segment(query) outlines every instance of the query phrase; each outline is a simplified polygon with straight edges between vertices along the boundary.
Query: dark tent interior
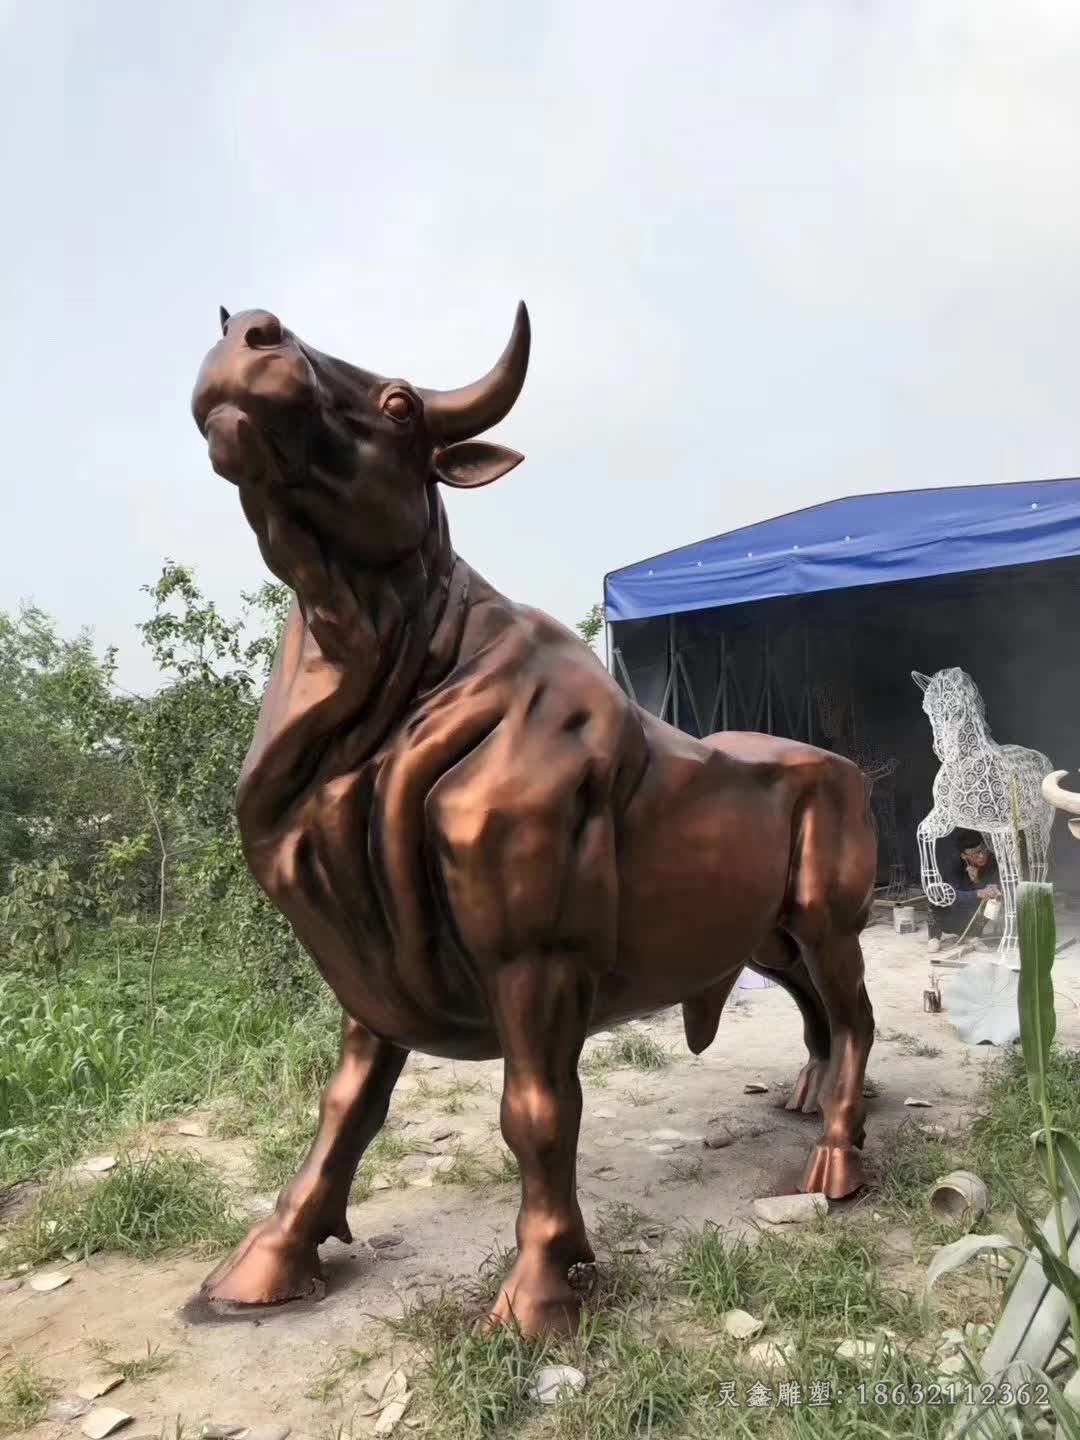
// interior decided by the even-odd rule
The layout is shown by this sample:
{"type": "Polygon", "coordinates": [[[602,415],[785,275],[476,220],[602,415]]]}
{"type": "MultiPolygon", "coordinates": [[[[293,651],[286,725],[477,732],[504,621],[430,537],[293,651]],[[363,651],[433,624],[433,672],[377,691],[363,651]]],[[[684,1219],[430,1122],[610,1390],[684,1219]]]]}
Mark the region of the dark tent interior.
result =
{"type": "MultiPolygon", "coordinates": [[[[900,858],[913,886],[919,879],[915,826],[931,807],[931,786],[938,767],[919,689],[910,674],[958,666],[970,673],[981,691],[993,740],[1044,751],[1056,768],[1080,768],[1080,556],[1071,554],[1022,564],[786,595],[633,619],[615,617],[609,600],[609,663],[616,678],[644,707],[695,735],[722,729],[752,729],[797,738],[851,755],[870,770],[895,761],[892,775],[878,782],[895,813],[899,858],[883,842],[879,881],[889,880],[889,859],[900,858]]],[[[1060,815],[1055,824],[1050,878],[1064,895],[1080,895],[1080,846],[1071,840],[1060,815]]]]}

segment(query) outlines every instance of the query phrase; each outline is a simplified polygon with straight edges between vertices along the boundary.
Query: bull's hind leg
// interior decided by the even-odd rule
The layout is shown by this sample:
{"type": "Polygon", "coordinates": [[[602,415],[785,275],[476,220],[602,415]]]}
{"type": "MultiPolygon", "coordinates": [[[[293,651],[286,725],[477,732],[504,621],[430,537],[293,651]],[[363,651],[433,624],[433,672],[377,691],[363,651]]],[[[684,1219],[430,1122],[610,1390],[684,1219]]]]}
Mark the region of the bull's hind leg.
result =
{"type": "Polygon", "coordinates": [[[544,1331],[573,1331],[581,1303],[568,1278],[569,1267],[594,1260],[576,1194],[576,1159],[582,1100],[577,1068],[592,1005],[593,983],[576,958],[543,953],[500,967],[491,984],[491,1004],[504,1058],[504,1085],[501,1109],[502,1134],[521,1167],[522,1201],[517,1223],[517,1260],[499,1292],[490,1323],[514,1322],[528,1337],[544,1331]]]}
{"type": "Polygon", "coordinates": [[[834,936],[806,949],[807,968],[830,1018],[831,1053],[819,1100],[824,1118],[824,1135],[810,1158],[801,1186],[802,1191],[822,1193],[835,1200],[855,1193],[865,1182],[859,1150],[864,1140],[865,1105],[863,1091],[866,1066],[874,1035],[873,1014],[863,981],[864,967],[858,935],[834,936]]]}
{"type": "Polygon", "coordinates": [[[331,1235],[348,1244],[352,1239],[345,1214],[351,1185],[363,1151],[384,1124],[392,1092],[409,1053],[376,1038],[360,1024],[346,1017],[343,1025],[339,1066],[322,1096],[318,1131],[311,1150],[297,1175],[281,1192],[271,1215],[254,1226],[240,1245],[203,1283],[202,1292],[211,1300],[243,1304],[269,1304],[323,1292],[318,1246],[331,1235]]]}
{"type": "Polygon", "coordinates": [[[804,1036],[808,1058],[795,1083],[786,1105],[788,1111],[812,1114],[818,1110],[820,1103],[820,1090],[826,1074],[830,1053],[830,1027],[827,1013],[796,941],[784,932],[776,932],[756,951],[753,960],[753,968],[784,988],[798,1004],[804,1023],[804,1036]]]}

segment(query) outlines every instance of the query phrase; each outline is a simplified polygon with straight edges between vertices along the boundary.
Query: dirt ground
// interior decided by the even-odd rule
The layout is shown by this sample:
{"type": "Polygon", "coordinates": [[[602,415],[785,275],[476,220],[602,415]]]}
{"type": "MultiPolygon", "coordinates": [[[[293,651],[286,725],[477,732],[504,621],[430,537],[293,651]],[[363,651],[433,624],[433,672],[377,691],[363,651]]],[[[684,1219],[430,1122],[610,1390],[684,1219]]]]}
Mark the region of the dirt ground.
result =
{"type": "MultiPolygon", "coordinates": [[[[127,1382],[105,1399],[135,1416],[124,1433],[137,1438],[181,1420],[190,1434],[203,1422],[289,1425],[294,1437],[322,1437],[343,1425],[362,1435],[373,1421],[353,1416],[358,1397],[314,1400],[307,1393],[343,1346],[379,1353],[381,1368],[394,1361],[393,1341],[380,1318],[399,1315],[407,1301],[474,1274],[488,1254],[512,1242],[518,1187],[506,1184],[479,1189],[431,1182],[430,1171],[417,1170],[417,1184],[377,1192],[349,1212],[355,1244],[330,1241],[323,1250],[328,1286],[326,1298],[248,1317],[201,1321],[186,1309],[209,1265],[187,1258],[148,1264],[100,1256],[68,1266],[73,1282],[49,1294],[37,1294],[27,1285],[0,1299],[0,1338],[7,1353],[29,1356],[66,1391],[95,1368],[90,1342],[105,1342],[118,1358],[133,1358],[151,1345],[173,1353],[168,1371],[136,1385],[127,1382]],[[399,1232],[403,1243],[373,1250],[365,1238],[399,1232]]],[[[582,1205],[588,1222],[611,1201],[628,1202],[673,1230],[682,1224],[748,1225],[753,1198],[792,1190],[821,1121],[783,1112],[783,1094],[803,1062],[801,1020],[782,989],[741,991],[725,1013],[713,1048],[696,1060],[687,1053],[677,1010],[642,1023],[676,1058],[669,1070],[649,1072],[625,1067],[586,1081],[580,1160],[582,1205]],[[719,1149],[704,1148],[701,1136],[740,1119],[759,1122],[766,1132],[719,1149]],[[765,1094],[744,1095],[748,1080],[769,1086],[765,1094]]],[[[923,935],[900,937],[881,919],[864,936],[869,988],[879,1028],[869,1072],[878,1095],[869,1102],[867,1158],[873,1168],[876,1137],[913,1113],[904,1103],[909,1096],[931,1101],[926,1121],[962,1128],[985,1066],[1001,1052],[962,1044],[943,1015],[925,1014],[922,1001],[929,968],[923,935]],[[939,1055],[918,1055],[915,1041],[939,1048],[939,1055]]],[[[430,1141],[450,1129],[460,1133],[436,1144],[441,1152],[456,1144],[498,1156],[499,1063],[457,1065],[416,1056],[408,1063],[390,1117],[408,1136],[430,1141]],[[448,1113],[438,1093],[459,1079],[477,1087],[461,1097],[462,1113],[448,1113]]],[[[1080,943],[1073,943],[1057,964],[1061,1043],[1080,1046],[1080,943]]],[[[246,1162],[243,1141],[181,1138],[173,1134],[158,1143],[189,1145],[241,1178],[246,1162]]],[[[78,1424],[41,1423],[32,1433],[51,1440],[78,1432],[78,1424]]],[[[957,972],[940,970],[944,990],[957,972]]]]}

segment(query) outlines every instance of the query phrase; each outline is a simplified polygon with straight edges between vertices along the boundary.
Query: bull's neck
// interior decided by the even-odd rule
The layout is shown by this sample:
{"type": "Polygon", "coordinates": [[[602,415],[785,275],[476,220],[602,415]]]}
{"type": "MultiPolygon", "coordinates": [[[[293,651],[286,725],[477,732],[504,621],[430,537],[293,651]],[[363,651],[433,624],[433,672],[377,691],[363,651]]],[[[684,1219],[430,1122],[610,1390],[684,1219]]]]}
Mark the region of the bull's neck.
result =
{"type": "Polygon", "coordinates": [[[267,834],[309,786],[350,770],[377,750],[417,693],[435,683],[456,661],[468,610],[470,569],[453,553],[441,498],[434,492],[430,527],[421,548],[394,566],[378,571],[350,568],[313,545],[298,559],[293,552],[284,568],[297,596],[284,630],[238,789],[238,813],[245,836],[267,834]]]}

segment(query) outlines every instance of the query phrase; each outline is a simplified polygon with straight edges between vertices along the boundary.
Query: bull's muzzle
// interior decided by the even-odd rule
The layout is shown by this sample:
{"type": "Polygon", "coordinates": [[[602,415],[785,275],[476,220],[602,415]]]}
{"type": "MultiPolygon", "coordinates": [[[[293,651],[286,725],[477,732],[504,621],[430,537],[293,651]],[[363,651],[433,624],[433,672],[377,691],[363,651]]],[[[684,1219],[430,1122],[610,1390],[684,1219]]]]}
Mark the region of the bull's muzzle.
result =
{"type": "Polygon", "coordinates": [[[209,456],[214,472],[236,485],[248,478],[254,478],[261,462],[261,444],[255,427],[250,418],[236,404],[226,403],[215,407],[207,417],[204,428],[208,444],[209,456]]]}

